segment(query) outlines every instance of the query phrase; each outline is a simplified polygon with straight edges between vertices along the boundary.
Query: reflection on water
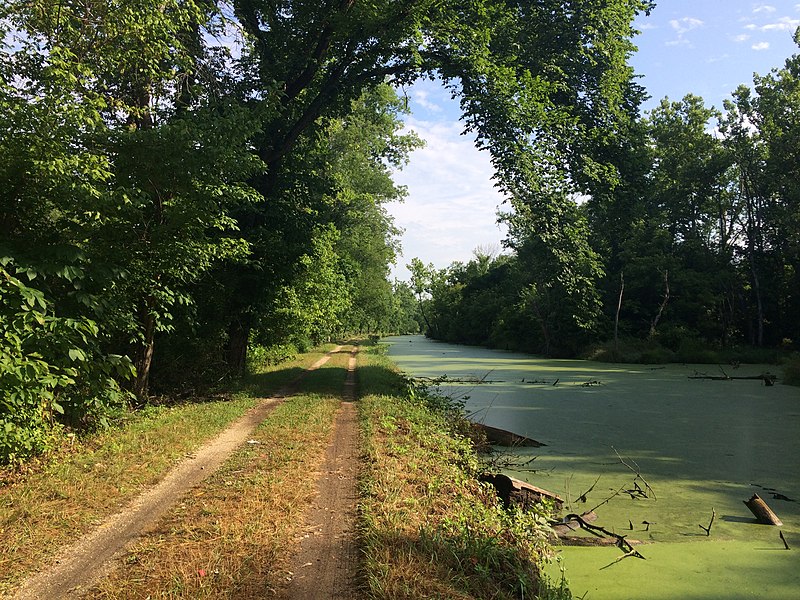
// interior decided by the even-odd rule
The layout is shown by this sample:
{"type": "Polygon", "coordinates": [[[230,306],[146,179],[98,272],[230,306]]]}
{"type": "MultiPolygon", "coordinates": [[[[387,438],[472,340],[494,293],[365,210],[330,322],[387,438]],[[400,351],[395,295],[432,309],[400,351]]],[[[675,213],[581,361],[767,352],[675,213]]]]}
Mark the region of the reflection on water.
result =
{"type": "MultiPolygon", "coordinates": [[[[521,456],[534,457],[535,473],[510,473],[565,497],[570,511],[581,512],[598,505],[599,524],[634,539],[652,543],[641,550],[648,560],[626,559],[605,570],[599,568],[614,560],[616,549],[564,548],[562,554],[573,593],[592,599],[649,598],[800,598],[800,389],[779,384],[768,388],[759,380],[712,381],[687,378],[697,374],[719,375],[727,368],[714,365],[621,365],[572,360],[552,360],[498,351],[433,342],[420,336],[388,337],[390,357],[410,375],[492,381],[479,385],[466,383],[449,385],[444,392],[466,397],[466,409],[477,420],[536,439],[548,446],[518,451],[521,456]],[[786,551],[775,527],[754,524],[743,502],[757,492],[783,520],[782,532],[794,549],[786,551]],[[656,498],[616,492],[632,487],[637,471],[652,486],[656,498]],[[709,537],[698,525],[707,525],[713,509],[717,516],[709,537]],[[599,477],[599,481],[583,503],[578,501],[599,477]]],[[[777,367],[742,365],[734,375],[757,375],[777,367]]]]}

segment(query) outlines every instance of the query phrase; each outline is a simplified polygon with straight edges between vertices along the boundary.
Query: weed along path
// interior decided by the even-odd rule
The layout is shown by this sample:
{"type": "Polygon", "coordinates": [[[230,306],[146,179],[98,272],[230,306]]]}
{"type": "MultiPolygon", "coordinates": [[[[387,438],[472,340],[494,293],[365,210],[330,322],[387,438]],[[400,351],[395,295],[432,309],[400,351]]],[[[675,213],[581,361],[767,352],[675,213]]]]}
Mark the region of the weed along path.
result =
{"type": "Polygon", "coordinates": [[[324,463],[317,480],[317,496],[306,519],[305,530],[301,536],[300,550],[293,558],[287,575],[290,584],[277,596],[283,600],[304,600],[353,599],[359,596],[355,579],[358,565],[358,550],[355,534],[358,493],[357,482],[359,459],[359,432],[357,412],[354,402],[356,398],[356,349],[353,349],[349,358],[343,401],[336,417],[331,442],[327,449],[324,463]]]}
{"type": "MultiPolygon", "coordinates": [[[[264,400],[170,471],[162,481],[138,497],[123,510],[105,521],[95,530],[61,551],[50,566],[38,574],[24,581],[14,597],[20,600],[33,599],[52,599],[85,595],[91,584],[109,571],[113,563],[112,559],[119,557],[124,548],[153,526],[183,497],[193,488],[214,474],[225,461],[252,436],[257,427],[291,394],[298,389],[303,373],[270,398],[264,400]]],[[[306,373],[319,369],[343,348],[339,346],[308,368],[306,373]]],[[[343,424],[352,419],[343,408],[339,419],[343,424]]]]}

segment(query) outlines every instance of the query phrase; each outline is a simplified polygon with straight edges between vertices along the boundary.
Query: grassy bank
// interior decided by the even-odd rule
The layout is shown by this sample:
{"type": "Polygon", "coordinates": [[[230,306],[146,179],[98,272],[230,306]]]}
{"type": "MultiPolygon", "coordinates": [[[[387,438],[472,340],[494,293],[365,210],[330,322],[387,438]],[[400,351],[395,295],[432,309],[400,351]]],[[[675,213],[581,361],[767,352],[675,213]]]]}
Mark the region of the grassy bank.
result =
{"type": "Polygon", "coordinates": [[[22,471],[7,469],[0,472],[0,594],[8,592],[22,579],[45,564],[60,547],[75,540],[106,517],[116,512],[149,485],[159,481],[169,469],[188,453],[209,439],[255,404],[258,398],[278,390],[322,356],[324,352],[313,352],[278,366],[267,368],[245,380],[242,390],[232,393],[223,399],[189,402],[175,406],[152,406],[127,416],[123,422],[105,432],[65,442],[58,451],[28,463],[22,471]]]}
{"type": "Polygon", "coordinates": [[[362,505],[365,584],[372,599],[460,598],[570,598],[568,590],[550,584],[541,577],[540,564],[550,556],[545,515],[508,513],[498,505],[494,491],[475,481],[481,466],[468,441],[458,434],[448,403],[419,389],[410,395],[406,384],[377,345],[361,354],[359,370],[361,416],[367,459],[362,484],[362,505]]]}

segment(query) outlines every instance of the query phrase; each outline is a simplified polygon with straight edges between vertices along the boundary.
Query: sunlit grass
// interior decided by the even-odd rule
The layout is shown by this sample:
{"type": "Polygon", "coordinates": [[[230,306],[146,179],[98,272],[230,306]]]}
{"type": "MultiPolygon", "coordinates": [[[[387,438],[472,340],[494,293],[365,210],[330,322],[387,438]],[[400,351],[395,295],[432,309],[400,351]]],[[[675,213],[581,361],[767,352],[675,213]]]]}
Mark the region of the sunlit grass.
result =
{"type": "MultiPolygon", "coordinates": [[[[259,428],[247,445],[235,453],[222,469],[192,491],[162,519],[158,527],[144,536],[128,550],[122,561],[109,577],[89,591],[92,598],[162,597],[167,598],[264,598],[272,595],[286,575],[285,560],[291,553],[304,525],[304,514],[314,496],[316,475],[330,437],[334,415],[339,405],[339,399],[304,393],[293,397],[278,407],[259,428]]],[[[339,381],[343,383],[343,372],[339,369],[339,381]]]]}

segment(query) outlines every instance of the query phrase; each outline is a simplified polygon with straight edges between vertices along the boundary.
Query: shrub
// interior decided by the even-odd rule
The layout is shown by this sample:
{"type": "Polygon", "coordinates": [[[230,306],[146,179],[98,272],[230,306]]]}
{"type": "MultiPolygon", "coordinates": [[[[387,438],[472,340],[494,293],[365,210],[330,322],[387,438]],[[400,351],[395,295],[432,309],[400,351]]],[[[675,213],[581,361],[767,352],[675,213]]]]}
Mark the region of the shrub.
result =
{"type": "Polygon", "coordinates": [[[784,363],[783,370],[783,383],[790,385],[800,386],[800,354],[795,353],[784,363]]]}
{"type": "MultiPolygon", "coordinates": [[[[24,283],[9,271],[13,266],[10,259],[4,259],[0,268],[0,463],[14,463],[46,449],[60,423],[82,428],[107,425],[108,416],[126,402],[128,395],[120,389],[115,377],[128,378],[134,373],[130,359],[116,355],[104,355],[99,348],[99,331],[94,322],[86,318],[74,319],[55,316],[42,292],[24,283]]],[[[29,280],[35,278],[35,273],[28,272],[29,280]]]]}
{"type": "Polygon", "coordinates": [[[643,364],[661,364],[675,361],[675,356],[672,351],[651,340],[640,340],[632,338],[620,339],[616,349],[613,340],[592,347],[585,355],[586,359],[601,362],[612,362],[643,364]]]}
{"type": "Polygon", "coordinates": [[[694,338],[689,338],[681,342],[675,355],[676,360],[687,363],[713,364],[722,362],[720,353],[706,344],[694,338]]]}
{"type": "Polygon", "coordinates": [[[300,352],[294,344],[288,343],[268,346],[256,345],[248,349],[248,371],[252,373],[258,372],[264,366],[276,365],[294,358],[300,352]]]}

